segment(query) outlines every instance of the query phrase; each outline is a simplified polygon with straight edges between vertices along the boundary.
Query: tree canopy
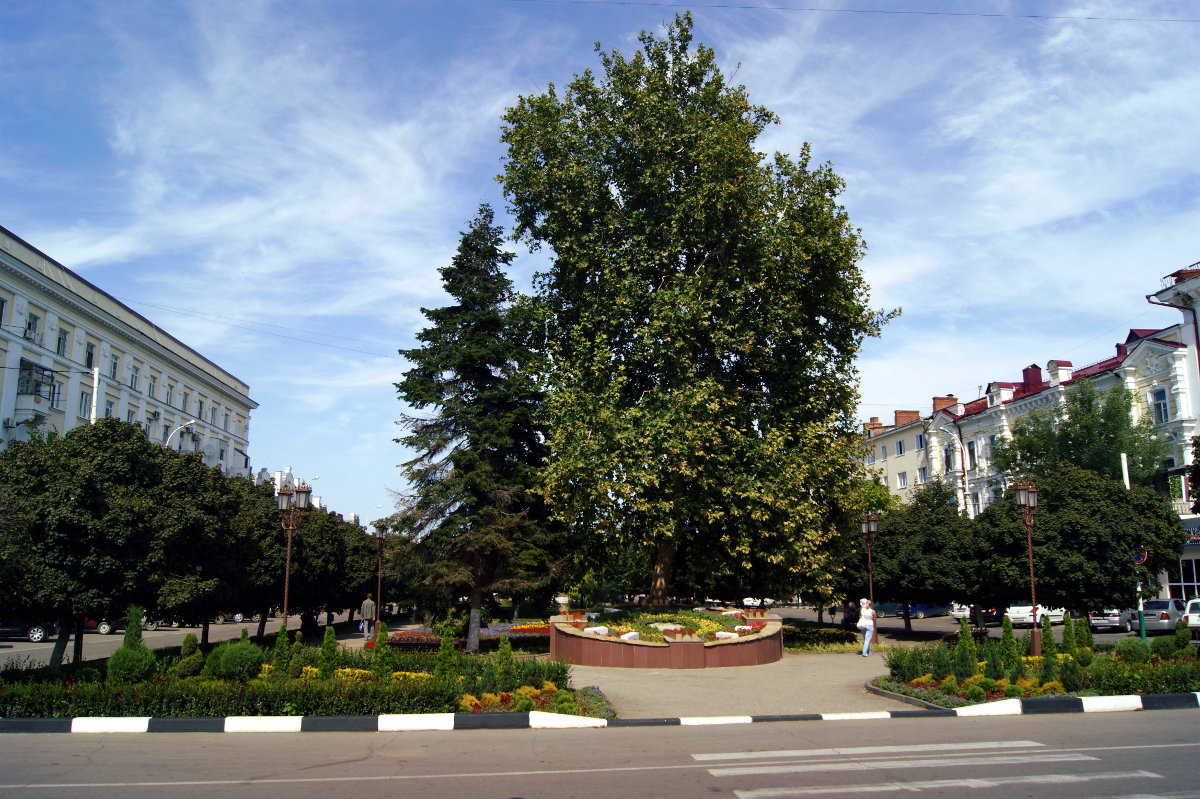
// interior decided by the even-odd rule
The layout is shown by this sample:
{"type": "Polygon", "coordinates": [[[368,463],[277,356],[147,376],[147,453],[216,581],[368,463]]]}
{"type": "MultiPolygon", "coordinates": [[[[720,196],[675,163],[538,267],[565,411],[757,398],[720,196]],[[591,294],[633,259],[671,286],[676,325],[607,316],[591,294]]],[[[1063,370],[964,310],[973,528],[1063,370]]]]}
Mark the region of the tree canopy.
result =
{"type": "Polygon", "coordinates": [[[536,380],[535,353],[527,344],[526,306],[514,303],[514,294],[503,270],[514,256],[502,249],[502,230],[494,225],[493,209],[484,204],[463,236],[452,262],[439,271],[453,303],[442,308],[421,310],[432,324],[417,335],[423,346],[400,352],[413,364],[397,387],[400,397],[416,410],[431,409],[430,415],[406,414],[401,421],[407,433],[399,440],[418,454],[402,467],[413,488],[395,522],[418,541],[427,565],[426,580],[466,592],[470,598],[468,649],[477,649],[483,596],[492,592],[521,593],[545,583],[560,565],[560,526],[549,522],[540,496],[532,491],[545,451],[544,436],[534,417],[543,399],[536,380]]]}
{"type": "Polygon", "coordinates": [[[1061,464],[1072,464],[1117,481],[1122,481],[1121,453],[1127,453],[1131,482],[1147,485],[1161,469],[1167,446],[1166,439],[1157,438],[1148,420],[1135,421],[1132,411],[1132,396],[1120,384],[1105,392],[1098,392],[1090,379],[1074,381],[1066,393],[1064,403],[1051,411],[1036,411],[1014,423],[1011,439],[998,441],[992,452],[994,465],[1000,471],[1037,480],[1051,473],[1061,464]]]}
{"type": "Polygon", "coordinates": [[[832,582],[831,541],[849,526],[844,501],[859,473],[854,412],[857,388],[854,360],[864,337],[877,333],[884,319],[867,308],[867,288],[856,265],[865,247],[837,200],[844,184],[828,165],[812,165],[807,145],[797,158],[761,156],[754,143],[776,116],[724,79],[709,48],[693,45],[691,16],[678,16],[663,38],[644,32],[633,56],[600,52],[601,74],[580,73],[561,95],[553,85],[507,110],[502,137],[508,148],[501,181],[516,221],[516,233],[533,248],[549,247],[552,261],[538,280],[549,359],[545,413],[550,454],[541,486],[555,516],[598,543],[600,553],[648,547],[653,563],[652,602],[664,602],[672,576],[782,593],[832,582]]]}

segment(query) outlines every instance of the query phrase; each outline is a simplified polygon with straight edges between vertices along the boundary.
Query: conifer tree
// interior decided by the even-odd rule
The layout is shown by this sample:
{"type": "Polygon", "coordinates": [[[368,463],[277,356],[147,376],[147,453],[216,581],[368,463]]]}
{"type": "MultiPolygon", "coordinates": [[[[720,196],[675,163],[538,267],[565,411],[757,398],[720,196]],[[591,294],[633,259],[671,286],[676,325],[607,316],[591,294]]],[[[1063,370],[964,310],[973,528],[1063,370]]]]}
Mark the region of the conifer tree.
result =
{"type": "Polygon", "coordinates": [[[421,309],[432,324],[416,336],[423,346],[400,352],[413,364],[397,387],[401,399],[416,411],[431,409],[429,414],[408,413],[400,422],[407,434],[398,440],[417,454],[401,468],[413,488],[397,518],[399,528],[421,542],[427,560],[426,578],[431,584],[452,586],[469,595],[470,605],[466,649],[477,652],[483,600],[494,592],[520,593],[545,584],[558,567],[560,539],[532,488],[545,453],[544,437],[534,418],[542,399],[535,377],[535,353],[525,342],[529,327],[525,306],[515,303],[510,281],[502,271],[514,256],[502,249],[502,229],[493,225],[493,210],[485,203],[463,236],[451,263],[440,270],[444,286],[454,303],[438,309],[421,309]]]}

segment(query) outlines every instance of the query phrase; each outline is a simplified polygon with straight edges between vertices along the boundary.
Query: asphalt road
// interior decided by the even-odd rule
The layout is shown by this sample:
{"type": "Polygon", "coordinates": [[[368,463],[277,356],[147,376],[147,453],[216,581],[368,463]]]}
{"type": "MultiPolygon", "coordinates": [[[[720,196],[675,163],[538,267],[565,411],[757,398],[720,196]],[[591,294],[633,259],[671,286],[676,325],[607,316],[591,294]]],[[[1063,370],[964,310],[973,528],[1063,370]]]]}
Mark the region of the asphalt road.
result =
{"type": "Polygon", "coordinates": [[[730,797],[738,799],[909,795],[1011,797],[1179,799],[1200,796],[1200,775],[1196,772],[1198,710],[1076,715],[790,722],[722,726],[383,733],[203,734],[8,734],[0,738],[0,793],[7,797],[139,797],[286,799],[304,797],[410,797],[492,799],[594,799],[730,797]]]}

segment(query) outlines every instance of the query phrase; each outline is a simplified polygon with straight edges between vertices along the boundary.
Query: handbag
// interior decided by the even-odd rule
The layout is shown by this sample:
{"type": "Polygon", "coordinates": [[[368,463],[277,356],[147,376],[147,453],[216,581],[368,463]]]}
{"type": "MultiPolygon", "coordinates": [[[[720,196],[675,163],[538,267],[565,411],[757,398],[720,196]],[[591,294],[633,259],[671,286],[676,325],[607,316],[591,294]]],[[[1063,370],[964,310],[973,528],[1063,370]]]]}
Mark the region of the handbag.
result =
{"type": "Polygon", "coordinates": [[[865,614],[861,614],[856,624],[857,628],[861,630],[870,627],[871,623],[865,614]]]}

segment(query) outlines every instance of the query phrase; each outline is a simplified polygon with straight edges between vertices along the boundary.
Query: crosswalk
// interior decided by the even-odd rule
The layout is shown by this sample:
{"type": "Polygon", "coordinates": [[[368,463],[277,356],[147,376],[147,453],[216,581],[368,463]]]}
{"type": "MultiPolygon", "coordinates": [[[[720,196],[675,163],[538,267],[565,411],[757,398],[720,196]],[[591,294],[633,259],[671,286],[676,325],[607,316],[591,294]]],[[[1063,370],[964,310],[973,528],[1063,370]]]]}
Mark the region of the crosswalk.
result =
{"type": "Polygon", "coordinates": [[[693,760],[709,765],[707,773],[723,782],[730,779],[729,787],[738,799],[778,799],[793,797],[926,792],[941,795],[953,795],[970,790],[996,788],[1014,791],[1044,789],[1089,783],[1108,785],[1127,780],[1137,789],[1123,796],[1149,797],[1147,781],[1161,780],[1162,776],[1145,770],[1103,770],[1100,756],[1086,751],[1056,751],[1037,741],[1015,740],[935,744],[847,747],[692,754],[693,760]],[[1084,768],[1056,769],[1064,764],[1084,764],[1084,768]],[[952,771],[954,776],[936,775],[937,770],[952,771]]]}

